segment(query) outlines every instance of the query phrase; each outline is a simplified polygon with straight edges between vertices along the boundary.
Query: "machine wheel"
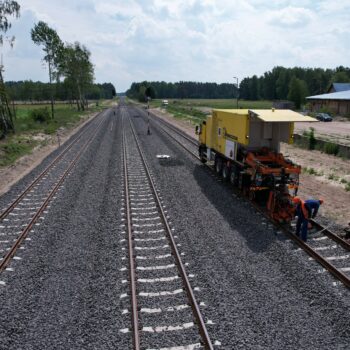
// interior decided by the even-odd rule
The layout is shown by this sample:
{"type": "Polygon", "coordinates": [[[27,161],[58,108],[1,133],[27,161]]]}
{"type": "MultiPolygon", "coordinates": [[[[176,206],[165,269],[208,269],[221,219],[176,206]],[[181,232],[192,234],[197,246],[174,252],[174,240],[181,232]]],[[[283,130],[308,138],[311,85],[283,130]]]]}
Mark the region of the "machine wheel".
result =
{"type": "Polygon", "coordinates": [[[222,169],[222,176],[224,181],[228,181],[228,180],[230,177],[230,167],[225,163],[224,162],[222,169]]]}
{"type": "Polygon", "coordinates": [[[221,175],[222,174],[223,162],[222,158],[218,157],[216,157],[215,162],[215,170],[218,175],[221,175]]]}
{"type": "Polygon", "coordinates": [[[230,177],[230,183],[235,186],[239,185],[238,184],[238,179],[237,168],[234,164],[231,168],[230,177]]]}
{"type": "Polygon", "coordinates": [[[207,161],[208,160],[204,157],[203,153],[204,153],[203,149],[200,149],[199,154],[200,160],[202,163],[206,163],[207,161]]]}

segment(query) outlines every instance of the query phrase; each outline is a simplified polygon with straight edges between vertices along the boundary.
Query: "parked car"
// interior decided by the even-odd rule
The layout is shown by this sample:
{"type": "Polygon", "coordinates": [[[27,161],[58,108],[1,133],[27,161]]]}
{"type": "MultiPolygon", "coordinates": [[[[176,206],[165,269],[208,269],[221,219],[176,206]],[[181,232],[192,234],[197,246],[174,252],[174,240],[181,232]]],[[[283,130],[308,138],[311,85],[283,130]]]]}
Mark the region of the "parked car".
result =
{"type": "Polygon", "coordinates": [[[316,113],[316,119],[320,121],[329,122],[331,122],[333,119],[329,114],[325,113],[316,113]]]}

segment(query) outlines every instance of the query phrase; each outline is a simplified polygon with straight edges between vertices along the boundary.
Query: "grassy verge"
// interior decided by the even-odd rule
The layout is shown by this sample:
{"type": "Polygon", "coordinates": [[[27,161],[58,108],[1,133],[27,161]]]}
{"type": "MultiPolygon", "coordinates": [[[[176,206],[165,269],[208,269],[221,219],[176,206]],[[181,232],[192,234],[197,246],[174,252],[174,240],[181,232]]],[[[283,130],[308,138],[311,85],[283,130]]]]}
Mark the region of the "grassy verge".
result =
{"type": "MultiPolygon", "coordinates": [[[[169,99],[169,106],[174,105],[174,104],[186,107],[199,108],[203,107],[221,109],[237,109],[237,101],[234,99],[169,99]]],[[[256,101],[238,100],[238,108],[245,109],[267,109],[272,107],[272,101],[256,101]]],[[[151,107],[158,107],[162,105],[162,100],[157,99],[152,101],[151,102],[151,107]]]]}
{"type": "Polygon", "coordinates": [[[98,112],[105,108],[110,102],[104,102],[89,106],[89,109],[83,112],[78,112],[75,108],[65,104],[59,104],[55,105],[55,119],[51,119],[41,122],[36,121],[32,118],[31,113],[34,109],[50,108],[50,105],[16,105],[16,114],[15,125],[16,133],[7,136],[6,139],[0,141],[0,167],[7,166],[13,164],[16,160],[24,155],[31,153],[34,147],[45,144],[50,135],[55,134],[59,128],[71,129],[78,124],[80,120],[86,117],[91,113],[98,112]],[[36,137],[40,135],[43,137],[36,137]]]}
{"type": "MultiPolygon", "coordinates": [[[[179,119],[189,120],[192,124],[197,124],[204,120],[212,108],[219,109],[233,109],[237,108],[237,101],[230,99],[168,99],[169,104],[165,109],[176,118],[179,119]]],[[[264,109],[272,107],[272,101],[246,101],[242,100],[238,102],[238,107],[242,109],[264,109]]],[[[157,99],[150,102],[150,107],[155,108],[162,107],[162,100],[157,99]]]]}

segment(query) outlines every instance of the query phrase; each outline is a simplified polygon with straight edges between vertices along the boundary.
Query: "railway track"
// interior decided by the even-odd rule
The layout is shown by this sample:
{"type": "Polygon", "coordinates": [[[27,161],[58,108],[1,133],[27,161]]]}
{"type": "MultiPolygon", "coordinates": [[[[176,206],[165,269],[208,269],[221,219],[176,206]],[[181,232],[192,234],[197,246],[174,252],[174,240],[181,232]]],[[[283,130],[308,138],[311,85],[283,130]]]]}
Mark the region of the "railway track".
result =
{"type": "Polygon", "coordinates": [[[127,109],[123,109],[123,152],[125,213],[128,248],[130,294],[132,322],[132,330],[134,349],[159,349],[170,350],[213,349],[213,345],[210,339],[190,282],[193,277],[187,274],[178,249],[178,244],[168,221],[167,215],[153,180],[147,163],[132,123],[129,118],[127,109]]]}
{"type": "Polygon", "coordinates": [[[88,126],[68,143],[61,152],[35,179],[0,215],[0,273],[6,269],[27,236],[33,229],[37,225],[39,225],[50,203],[61,187],[65,179],[69,174],[81,156],[92,141],[104,122],[106,112],[102,112],[90,122],[88,126]]]}
{"type": "MultiPolygon", "coordinates": [[[[350,288],[350,244],[331,231],[330,229],[315,221],[312,221],[314,228],[313,233],[309,234],[309,238],[307,244],[298,238],[294,233],[293,227],[287,227],[273,223],[292,240],[298,244],[299,248],[310,255],[309,259],[317,261],[323,268],[317,272],[322,273],[327,271],[332,274],[335,278],[348,288],[350,288]]],[[[189,153],[200,161],[198,154],[198,142],[187,135],[182,131],[160,118],[150,113],[152,119],[162,131],[189,153]]],[[[235,191],[237,195],[241,196],[252,204],[255,208],[258,211],[268,219],[271,220],[266,214],[261,207],[246,197],[243,197],[239,192],[235,191]]],[[[333,285],[337,285],[339,282],[333,282],[333,285]]],[[[206,164],[208,167],[212,168],[212,165],[206,164]]]]}

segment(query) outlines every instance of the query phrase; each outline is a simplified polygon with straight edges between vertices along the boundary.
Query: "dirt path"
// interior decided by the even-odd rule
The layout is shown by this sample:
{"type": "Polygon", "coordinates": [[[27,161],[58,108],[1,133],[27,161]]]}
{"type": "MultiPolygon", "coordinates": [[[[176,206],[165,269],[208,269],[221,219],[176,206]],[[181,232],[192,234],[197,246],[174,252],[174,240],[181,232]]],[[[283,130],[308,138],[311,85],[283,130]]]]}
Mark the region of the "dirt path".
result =
{"type": "MultiPolygon", "coordinates": [[[[0,195],[2,195],[8,191],[11,187],[14,184],[26,175],[33,169],[40,164],[45,157],[46,157],[58,147],[57,134],[53,135],[45,135],[45,145],[40,145],[33,149],[31,153],[20,158],[13,164],[6,167],[0,168],[0,195]]],[[[89,115],[88,115],[81,118],[79,123],[72,129],[64,129],[59,132],[61,145],[62,144],[79,130],[92,118],[98,114],[94,113],[89,115]]]]}
{"type": "MultiPolygon", "coordinates": [[[[319,174],[324,174],[316,176],[303,173],[300,178],[300,187],[298,195],[303,199],[324,197],[325,203],[320,207],[319,215],[329,218],[341,226],[346,226],[350,219],[350,191],[346,192],[344,183],[339,182],[343,179],[350,182],[350,160],[343,160],[340,158],[322,153],[318,151],[310,151],[301,149],[292,145],[281,144],[281,152],[296,163],[301,165],[304,168],[312,168],[319,174]],[[329,177],[333,178],[338,180],[329,179],[329,177]]],[[[176,119],[164,110],[154,109],[150,109],[154,114],[172,123],[192,137],[197,138],[193,125],[190,122],[176,119]]],[[[329,125],[328,122],[323,124],[329,125]]]]}

